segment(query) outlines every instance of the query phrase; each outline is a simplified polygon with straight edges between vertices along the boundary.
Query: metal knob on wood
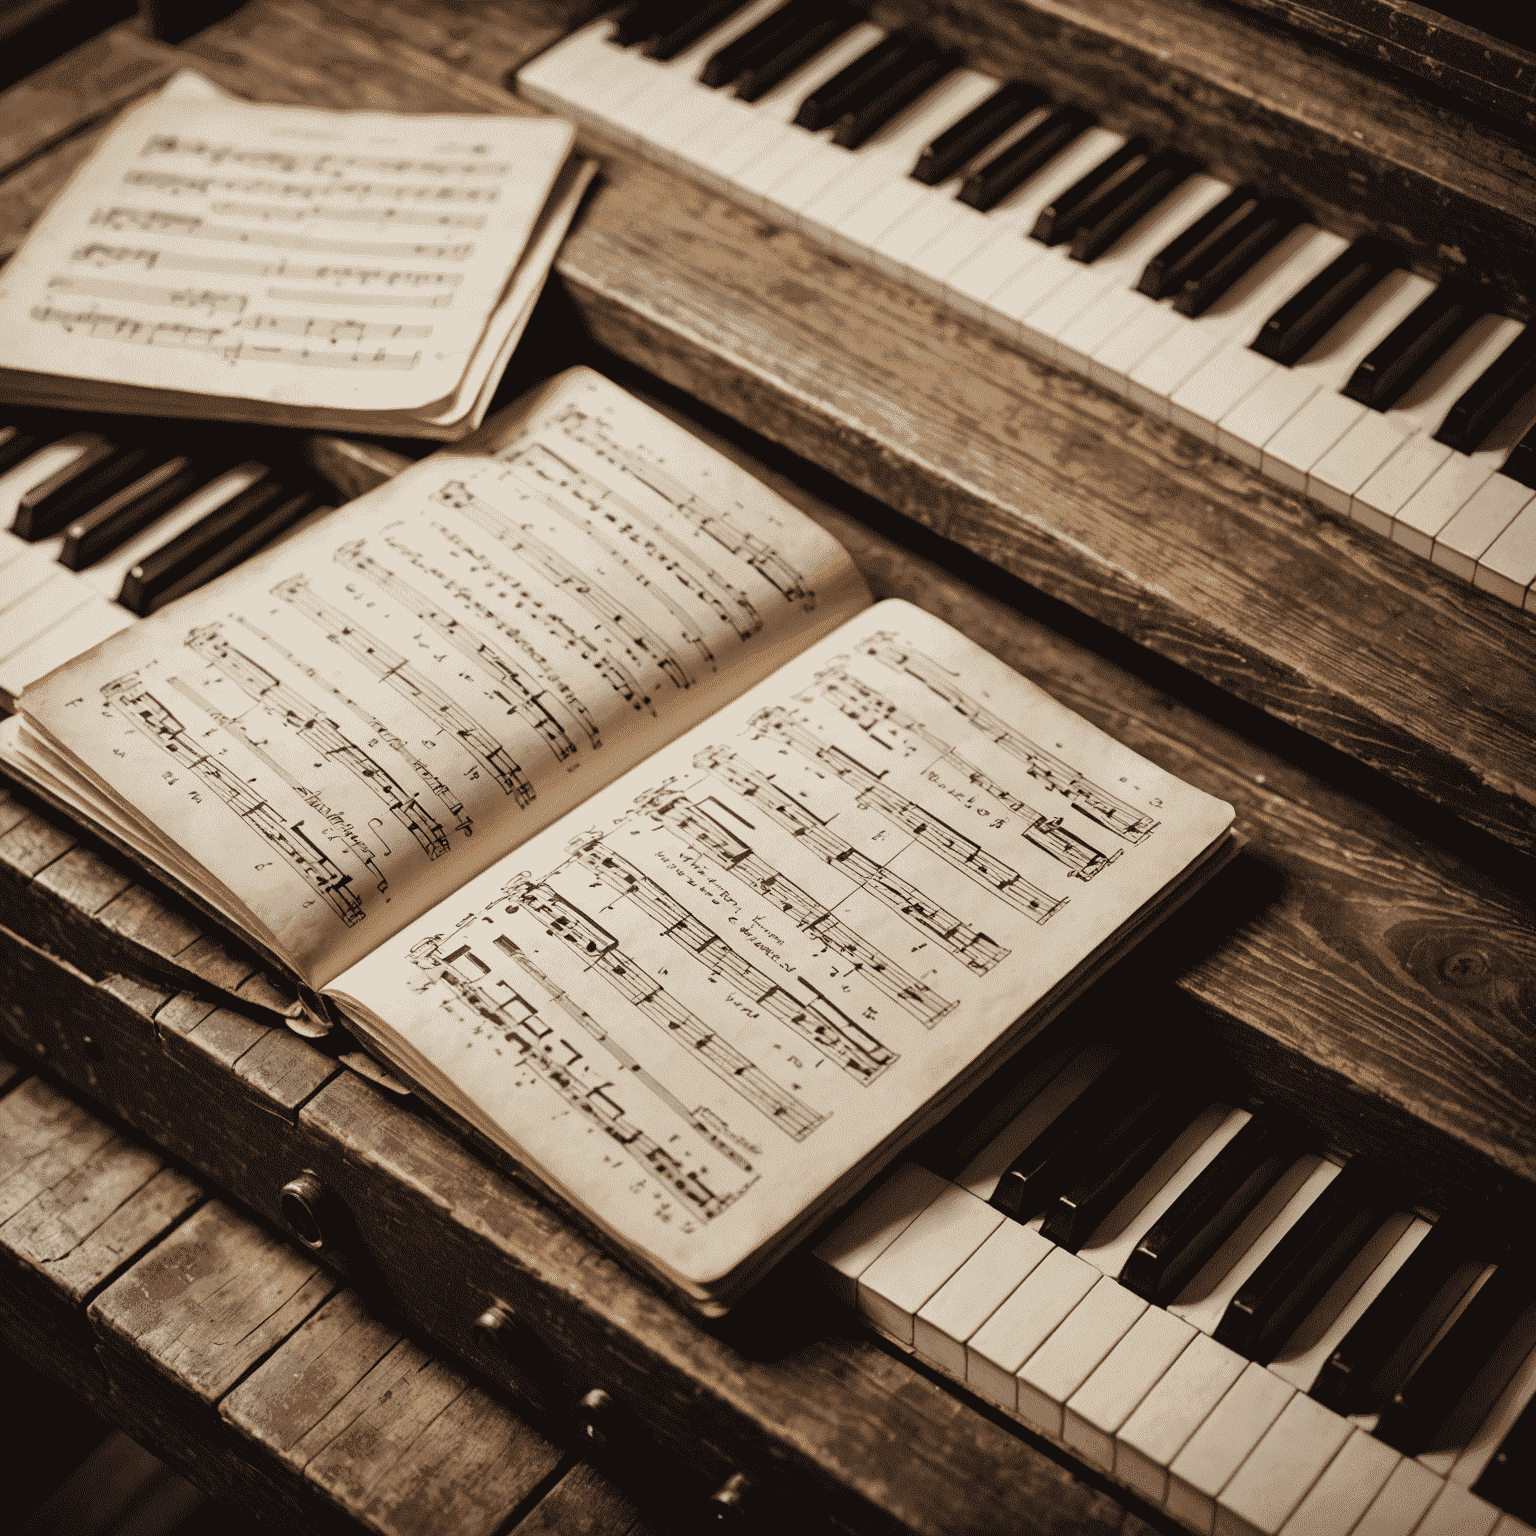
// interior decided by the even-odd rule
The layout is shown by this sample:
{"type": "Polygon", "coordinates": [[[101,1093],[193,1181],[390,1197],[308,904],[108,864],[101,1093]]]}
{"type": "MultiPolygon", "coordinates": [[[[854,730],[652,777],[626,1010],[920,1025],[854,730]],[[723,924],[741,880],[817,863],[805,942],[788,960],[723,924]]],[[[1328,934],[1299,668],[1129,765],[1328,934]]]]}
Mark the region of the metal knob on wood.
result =
{"type": "Polygon", "coordinates": [[[708,1514],[706,1518],[709,1523],[735,1528],[744,1523],[743,1518],[753,1486],[752,1481],[745,1473],[735,1472],[711,1496],[707,1502],[708,1514]]]}
{"type": "Polygon", "coordinates": [[[559,1373],[552,1356],[534,1328],[508,1304],[497,1300],[475,1318],[472,1329],[476,1343],[493,1358],[501,1376],[537,1409],[547,1414],[557,1412],[560,1395],[559,1373]]]}
{"type": "Polygon", "coordinates": [[[325,1249],[327,1238],[327,1212],[333,1210],[333,1197],[316,1174],[306,1169],[282,1186],[280,1193],[280,1212],[297,1239],[311,1250],[318,1251],[325,1249]]]}
{"type": "Polygon", "coordinates": [[[601,1389],[594,1389],[587,1392],[579,1401],[577,1412],[579,1430],[597,1451],[604,1451],[610,1449],[618,1415],[618,1406],[610,1394],[601,1389]]]}

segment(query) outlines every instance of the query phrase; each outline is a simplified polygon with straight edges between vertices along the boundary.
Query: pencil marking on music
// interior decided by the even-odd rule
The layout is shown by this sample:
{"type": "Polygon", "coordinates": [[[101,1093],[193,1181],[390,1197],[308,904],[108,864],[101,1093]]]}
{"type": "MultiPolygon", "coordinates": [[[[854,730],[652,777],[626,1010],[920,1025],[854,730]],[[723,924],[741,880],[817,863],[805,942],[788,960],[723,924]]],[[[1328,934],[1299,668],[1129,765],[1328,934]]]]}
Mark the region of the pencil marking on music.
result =
{"type": "Polygon", "coordinates": [[[301,574],[279,583],[271,592],[324,631],[325,637],[415,707],[435,727],[443,728],[524,808],[535,800],[535,789],[521,767],[495,739],[406,659],[362,628],[351,623],[342,612],[313,592],[308,577],[301,574]]]}
{"type": "Polygon", "coordinates": [[[581,569],[523,525],[518,524],[469,489],[463,481],[449,481],[430,498],[464,514],[516,554],[521,554],[554,585],[565,590],[633,654],[658,668],[679,689],[692,687],[693,677],[676,654],[656,632],[613,595],[594,586],[581,569]]]}
{"type": "MultiPolygon", "coordinates": [[[[852,673],[840,663],[817,674],[816,687],[801,694],[801,698],[824,697],[875,741],[880,741],[882,728],[893,727],[921,740],[940,754],[938,761],[948,762],[967,782],[1024,820],[1021,836],[1069,870],[1069,876],[1086,882],[1120,857],[1121,849],[1109,856],[1064,826],[1060,817],[1048,818],[960,755],[953,746],[852,673]]],[[[939,783],[931,764],[923,773],[932,782],[939,783]]]]}
{"type": "Polygon", "coordinates": [[[332,556],[339,565],[353,571],[395,599],[445,639],[458,652],[514,692],[517,698],[509,700],[498,691],[496,695],[540,736],[557,762],[564,763],[580,750],[545,701],[545,691],[530,683],[507,657],[468,626],[436,606],[406,582],[364,552],[365,540],[355,540],[338,548],[332,556]]]}
{"type": "Polygon", "coordinates": [[[526,879],[507,886],[506,897],[513,908],[524,908],[544,924],[546,934],[560,939],[637,1010],[794,1141],[802,1141],[827,1119],[774,1081],[767,1073],[673,996],[619,948],[617,938],[578,907],[563,898],[544,882],[526,879]]]}
{"type": "Polygon", "coordinates": [[[800,603],[807,612],[815,608],[815,592],[806,585],[804,576],[787,561],[779,551],[728,515],[707,503],[653,460],[613,440],[606,420],[570,406],[555,418],[554,425],[668,502],[711,539],[752,568],[791,603],[800,603]]]}
{"type": "Polygon", "coordinates": [[[300,691],[284,683],[230,643],[216,624],[191,632],[184,641],[185,647],[212,665],[259,706],[286,726],[324,758],[341,764],[408,830],[430,860],[450,852],[448,836],[438,821],[371,756],[345,734],[337,721],[321,713],[300,691]]]}
{"type": "Polygon", "coordinates": [[[709,771],[791,835],[802,840],[821,859],[896,914],[928,940],[934,941],[973,971],[986,973],[1012,952],[926,897],[916,886],[868,856],[837,834],[818,816],[728,747],[714,746],[694,755],[693,766],[709,771]]]}
{"type": "Polygon", "coordinates": [[[918,844],[979,886],[991,892],[1030,920],[1044,924],[1069,898],[1051,896],[1002,859],[985,851],[979,844],[883,782],[883,774],[877,773],[835,746],[822,742],[787,710],[777,707],[762,711],[749,722],[753,729],[788,744],[809,760],[819,763],[855,791],[859,807],[872,809],[913,836],[918,844]]]}
{"type": "Polygon", "coordinates": [[[795,980],[816,999],[806,1003],[734,951],[730,945],[654,881],[598,839],[579,839],[567,847],[576,863],[633,903],[657,924],[660,932],[704,967],[709,975],[723,978],[752,1004],[781,1022],[863,1086],[873,1083],[900,1055],[841,1011],[801,976],[795,980]]]}
{"type": "Polygon", "coordinates": [[[357,895],[348,888],[352,879],[304,832],[302,821],[290,825],[262,795],[194,742],[179,719],[133,673],[105,685],[101,690],[104,701],[225,804],[316,892],[349,928],[364,920],[366,913],[357,895]]]}
{"type": "Polygon", "coordinates": [[[898,673],[916,679],[952,708],[959,716],[1022,763],[1029,774],[1069,800],[1075,809],[1129,842],[1140,843],[1160,824],[1148,815],[1096,785],[1063,760],[1007,726],[1005,722],[959,688],[952,675],[938,663],[918,651],[900,644],[895,633],[879,632],[860,644],[856,650],[898,673]]]}
{"type": "Polygon", "coordinates": [[[735,816],[712,795],[701,804],[669,789],[654,790],[637,802],[637,806],[679,837],[694,857],[709,861],[765,898],[800,929],[847,963],[850,974],[859,975],[930,1030],[957,1006],[904,969],[836,916],[833,910],[783,875],[749,843],[705,807],[712,804],[724,815],[735,816]]]}

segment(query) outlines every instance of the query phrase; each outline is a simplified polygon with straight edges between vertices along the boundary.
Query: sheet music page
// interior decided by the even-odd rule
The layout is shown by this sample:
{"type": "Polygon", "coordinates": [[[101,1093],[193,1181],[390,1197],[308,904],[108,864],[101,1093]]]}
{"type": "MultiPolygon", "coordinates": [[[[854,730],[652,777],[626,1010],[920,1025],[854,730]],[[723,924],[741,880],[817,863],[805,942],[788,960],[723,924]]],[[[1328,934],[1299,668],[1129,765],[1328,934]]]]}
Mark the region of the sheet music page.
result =
{"type": "Polygon", "coordinates": [[[21,704],[30,731],[64,752],[143,824],[145,846],[182,848],[178,870],[205,870],[204,894],[237,920],[252,912],[304,980],[321,985],[481,870],[868,604],[868,592],[845,552],[804,515],[711,449],[588,369],[570,369],[459,448],[434,455],[253,562],[129,629],[27,691],[21,704]]]}
{"type": "Polygon", "coordinates": [[[336,982],[330,992],[381,1030],[398,1062],[587,1208],[609,1231],[697,1285],[727,1273],[883,1142],[1225,832],[1233,811],[1120,746],[940,621],[901,601],[870,609],[462,890],[336,982]]]}
{"type": "Polygon", "coordinates": [[[338,112],[196,97],[183,89],[151,100],[129,112],[54,202],[0,276],[0,309],[8,369],[306,406],[415,411],[451,397],[524,248],[574,136],[570,125],[553,119],[338,112]]]}

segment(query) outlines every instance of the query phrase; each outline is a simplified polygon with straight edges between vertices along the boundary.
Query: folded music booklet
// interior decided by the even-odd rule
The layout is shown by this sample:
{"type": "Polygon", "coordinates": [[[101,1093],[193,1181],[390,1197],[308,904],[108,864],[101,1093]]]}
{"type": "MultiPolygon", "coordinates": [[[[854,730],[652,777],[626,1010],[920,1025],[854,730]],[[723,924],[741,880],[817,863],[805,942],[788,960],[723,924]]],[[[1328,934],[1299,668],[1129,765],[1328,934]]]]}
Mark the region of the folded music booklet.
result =
{"type": "Polygon", "coordinates": [[[531,393],[462,445],[439,451],[242,567],[100,645],[28,689],[3,735],[6,760],[237,929],[327,1000],[396,1071],[472,1125],[607,1238],[703,1311],[718,1312],[1218,867],[1233,847],[1232,809],[1125,749],[942,621],[899,599],[874,603],[849,555],[812,520],[716,451],[588,369],[573,369],[531,393]]]}

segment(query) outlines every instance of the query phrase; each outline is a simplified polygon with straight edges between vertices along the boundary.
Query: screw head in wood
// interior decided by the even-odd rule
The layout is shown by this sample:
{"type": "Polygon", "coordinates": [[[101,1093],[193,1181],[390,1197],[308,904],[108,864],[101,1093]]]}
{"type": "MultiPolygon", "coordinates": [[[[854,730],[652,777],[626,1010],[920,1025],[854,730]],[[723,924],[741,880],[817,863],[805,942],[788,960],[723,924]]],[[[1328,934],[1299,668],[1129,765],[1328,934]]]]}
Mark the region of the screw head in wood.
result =
{"type": "Polygon", "coordinates": [[[314,1251],[323,1250],[326,1244],[326,1211],[331,1202],[330,1192],[312,1170],[305,1170],[282,1186],[280,1193],[280,1210],[290,1229],[302,1244],[314,1251]]]}

